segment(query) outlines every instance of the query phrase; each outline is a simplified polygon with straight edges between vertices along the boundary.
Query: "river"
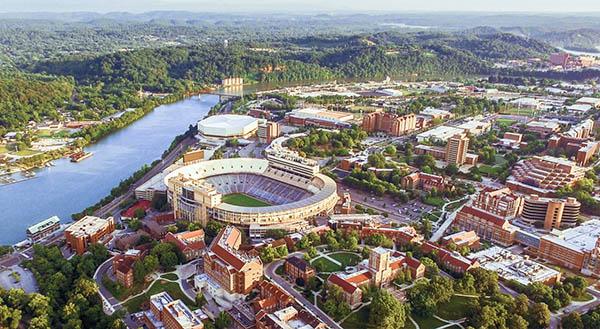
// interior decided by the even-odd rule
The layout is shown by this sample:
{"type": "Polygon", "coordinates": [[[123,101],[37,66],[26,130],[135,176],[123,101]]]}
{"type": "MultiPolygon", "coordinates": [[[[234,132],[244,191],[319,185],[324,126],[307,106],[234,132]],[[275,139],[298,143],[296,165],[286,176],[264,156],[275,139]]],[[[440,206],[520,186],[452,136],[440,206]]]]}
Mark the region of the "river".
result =
{"type": "Polygon", "coordinates": [[[160,157],[176,136],[186,131],[190,124],[194,124],[206,115],[212,106],[218,102],[218,96],[202,95],[183,100],[172,104],[160,106],[136,122],[104,138],[97,143],[86,148],[86,151],[94,152],[93,156],[78,163],[72,163],[66,159],[55,160],[55,166],[36,170],[36,178],[10,185],[0,186],[0,244],[12,244],[24,239],[26,228],[40,221],[55,215],[60,217],[63,224],[71,221],[71,214],[78,212],[95,203],[109,194],[110,190],[145,164],[149,164],[160,157]]]}

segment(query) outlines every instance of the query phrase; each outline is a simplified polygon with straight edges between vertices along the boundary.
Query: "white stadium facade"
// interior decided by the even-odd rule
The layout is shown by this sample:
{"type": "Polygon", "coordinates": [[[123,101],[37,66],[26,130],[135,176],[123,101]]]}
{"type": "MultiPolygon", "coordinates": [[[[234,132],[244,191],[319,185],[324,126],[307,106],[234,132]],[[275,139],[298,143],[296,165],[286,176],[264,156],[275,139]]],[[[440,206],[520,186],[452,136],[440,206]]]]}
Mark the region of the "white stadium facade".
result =
{"type": "Polygon", "coordinates": [[[263,237],[266,231],[273,229],[282,229],[291,232],[304,229],[309,225],[309,221],[317,216],[332,213],[339,198],[335,181],[328,176],[318,173],[309,177],[296,174],[293,169],[285,170],[268,160],[248,158],[232,158],[199,162],[178,169],[165,176],[165,183],[168,188],[168,199],[174,209],[176,218],[206,224],[210,218],[224,223],[238,226],[248,230],[251,238],[263,237]],[[264,202],[265,206],[241,206],[223,202],[223,196],[241,194],[264,202]]]}
{"type": "Polygon", "coordinates": [[[218,115],[210,116],[198,122],[198,132],[202,135],[209,137],[226,138],[246,138],[254,134],[258,128],[258,119],[244,115],[226,114],[224,115],[218,115]]]}

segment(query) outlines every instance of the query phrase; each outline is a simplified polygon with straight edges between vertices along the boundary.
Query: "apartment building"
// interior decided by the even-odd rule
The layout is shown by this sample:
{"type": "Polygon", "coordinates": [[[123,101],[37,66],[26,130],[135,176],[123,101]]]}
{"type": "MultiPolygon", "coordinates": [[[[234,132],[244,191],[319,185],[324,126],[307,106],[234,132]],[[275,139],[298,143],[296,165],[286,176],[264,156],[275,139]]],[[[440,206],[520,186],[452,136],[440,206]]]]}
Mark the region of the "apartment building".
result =
{"type": "Polygon", "coordinates": [[[458,134],[453,136],[448,140],[446,148],[445,161],[450,164],[455,164],[460,167],[462,165],[467,161],[466,158],[469,142],[469,138],[464,134],[458,134]]]}
{"type": "Polygon", "coordinates": [[[446,249],[428,241],[421,245],[421,251],[426,254],[430,255],[435,254],[439,263],[443,264],[444,268],[452,272],[460,274],[465,273],[471,269],[480,266],[476,260],[470,260],[462,256],[458,253],[446,249]]]}
{"type": "Polygon", "coordinates": [[[89,245],[94,243],[98,243],[106,236],[115,230],[115,223],[113,217],[111,217],[104,219],[92,216],[85,216],[68,227],[65,231],[65,237],[68,246],[79,255],[81,255],[86,252],[89,245]]]}
{"type": "Polygon", "coordinates": [[[585,175],[585,168],[579,166],[573,162],[568,160],[549,156],[534,156],[534,157],[519,161],[514,166],[510,176],[507,180],[506,185],[513,190],[531,194],[536,194],[542,197],[550,197],[554,195],[556,190],[562,187],[568,186],[572,186],[585,175]]]}
{"type": "Polygon", "coordinates": [[[247,294],[259,283],[262,278],[263,270],[263,265],[260,259],[249,255],[239,250],[242,240],[242,234],[240,230],[232,226],[226,226],[215,238],[207,251],[203,256],[205,273],[214,281],[218,283],[228,294],[247,294]]]}
{"type": "Polygon", "coordinates": [[[281,134],[280,125],[276,122],[271,122],[264,120],[259,120],[258,128],[257,133],[259,143],[265,144],[269,144],[281,134]]]}
{"type": "Polygon", "coordinates": [[[455,140],[451,146],[449,142],[446,147],[442,147],[432,146],[420,144],[415,147],[415,154],[419,155],[428,154],[432,156],[436,159],[446,161],[450,160],[459,162],[449,162],[454,163],[459,166],[464,164],[469,165],[473,165],[477,164],[479,157],[478,155],[470,153],[466,153],[462,154],[463,150],[466,152],[466,148],[468,145],[461,144],[461,142],[455,140]],[[452,155],[448,155],[449,150],[452,155]],[[461,160],[463,162],[458,164],[461,160]]]}
{"type": "Polygon", "coordinates": [[[369,113],[363,116],[362,125],[363,130],[370,132],[383,132],[393,136],[400,136],[408,133],[416,129],[416,118],[415,114],[397,115],[397,114],[381,112],[372,112],[374,113],[369,113]]]}
{"type": "Polygon", "coordinates": [[[468,258],[477,261],[481,267],[493,272],[498,273],[499,277],[505,281],[516,281],[523,285],[526,285],[537,282],[550,285],[560,282],[561,273],[549,267],[529,259],[528,257],[515,254],[508,250],[494,245],[493,247],[468,255],[468,258]]]}
{"type": "Polygon", "coordinates": [[[522,204],[522,198],[513,193],[509,188],[494,189],[490,188],[484,188],[473,202],[473,207],[483,210],[502,217],[513,218],[520,213],[522,204]]]}
{"type": "Polygon", "coordinates": [[[560,124],[556,122],[552,121],[532,121],[526,124],[526,131],[539,134],[541,137],[545,137],[551,135],[560,131],[560,124]]]}
{"type": "Polygon", "coordinates": [[[449,182],[442,176],[420,172],[416,172],[405,176],[401,178],[401,185],[403,189],[417,189],[425,191],[430,191],[434,189],[438,191],[444,191],[449,186],[449,182]]]}
{"type": "Polygon", "coordinates": [[[525,222],[536,227],[542,227],[547,230],[570,227],[576,226],[580,212],[581,204],[576,199],[571,197],[564,199],[542,198],[535,194],[527,196],[523,200],[523,210],[520,218],[525,222]]]}

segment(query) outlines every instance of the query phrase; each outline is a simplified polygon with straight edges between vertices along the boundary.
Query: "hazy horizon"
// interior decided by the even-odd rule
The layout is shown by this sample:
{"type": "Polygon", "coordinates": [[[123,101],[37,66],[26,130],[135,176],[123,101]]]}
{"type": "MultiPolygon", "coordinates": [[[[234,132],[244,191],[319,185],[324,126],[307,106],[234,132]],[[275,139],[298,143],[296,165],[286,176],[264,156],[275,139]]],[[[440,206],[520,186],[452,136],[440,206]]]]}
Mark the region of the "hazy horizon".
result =
{"type": "Polygon", "coordinates": [[[338,1],[302,0],[257,0],[253,1],[235,0],[222,0],[218,2],[202,0],[197,1],[191,0],[91,0],[58,0],[54,1],[40,0],[4,0],[0,13],[73,12],[94,12],[98,13],[119,12],[141,13],[153,11],[178,11],[235,13],[250,12],[254,13],[267,12],[367,12],[371,13],[398,12],[453,12],[540,13],[563,14],[583,14],[600,13],[600,1],[582,0],[572,0],[568,2],[551,2],[539,0],[511,0],[488,2],[472,0],[462,0],[450,2],[446,0],[406,1],[373,0],[369,1],[356,0],[338,1]]]}

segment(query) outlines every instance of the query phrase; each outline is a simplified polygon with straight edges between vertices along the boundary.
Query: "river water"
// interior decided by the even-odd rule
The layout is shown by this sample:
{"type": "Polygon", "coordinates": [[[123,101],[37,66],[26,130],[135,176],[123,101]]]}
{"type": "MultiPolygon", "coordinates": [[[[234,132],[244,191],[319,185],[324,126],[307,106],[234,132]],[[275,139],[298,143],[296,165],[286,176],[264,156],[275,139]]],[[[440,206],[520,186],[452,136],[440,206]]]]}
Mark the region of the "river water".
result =
{"type": "Polygon", "coordinates": [[[218,102],[218,96],[202,95],[183,100],[172,104],[160,106],[136,122],[104,138],[97,143],[86,148],[86,151],[94,152],[93,156],[78,163],[72,163],[66,159],[55,160],[55,166],[36,170],[36,178],[10,185],[0,186],[0,244],[11,244],[25,239],[25,228],[54,215],[60,216],[62,223],[69,223],[71,214],[78,212],[95,203],[109,194],[111,189],[142,166],[158,159],[176,136],[186,131],[190,124],[194,124],[206,115],[212,106],[218,102]]]}

